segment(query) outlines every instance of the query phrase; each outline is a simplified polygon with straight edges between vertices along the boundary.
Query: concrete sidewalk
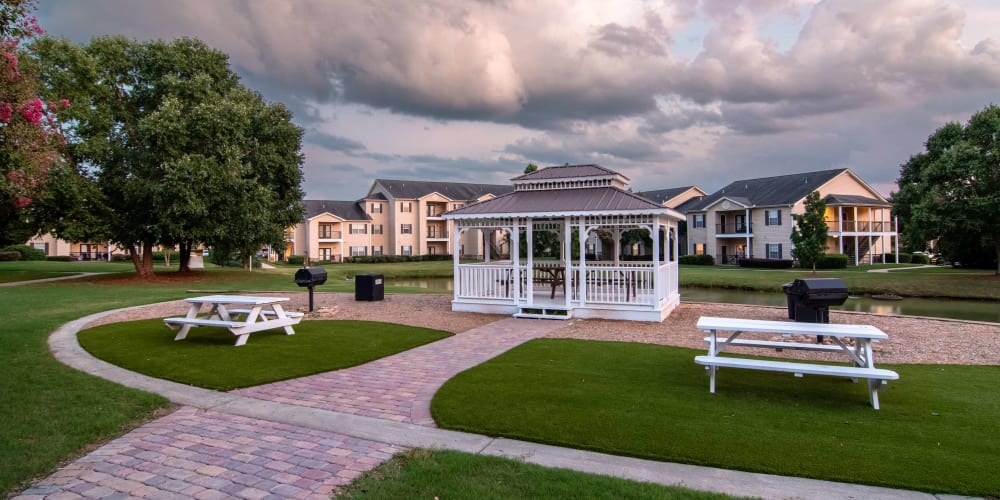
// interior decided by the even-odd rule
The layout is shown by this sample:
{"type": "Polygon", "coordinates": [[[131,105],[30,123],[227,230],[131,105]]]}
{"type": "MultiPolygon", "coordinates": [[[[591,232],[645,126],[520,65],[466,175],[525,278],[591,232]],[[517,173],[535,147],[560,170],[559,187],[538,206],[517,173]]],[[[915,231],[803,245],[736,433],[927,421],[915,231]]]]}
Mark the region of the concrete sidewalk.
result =
{"type": "MultiPolygon", "coordinates": [[[[401,450],[414,447],[446,449],[519,459],[526,462],[667,485],[679,485],[699,490],[765,498],[837,499],[842,498],[924,499],[947,498],[918,492],[642,460],[433,428],[429,426],[255,398],[242,393],[220,393],[143,376],[93,358],[75,341],[78,328],[115,310],[76,320],[61,327],[49,339],[50,349],[59,360],[75,368],[128,386],[160,394],[185,407],[173,414],[143,426],[98,449],[34,485],[19,498],[116,498],[128,496],[151,496],[159,498],[327,498],[333,490],[401,450]]],[[[503,320],[435,343],[476,338],[477,330],[511,329],[507,320],[503,320]]],[[[526,320],[541,331],[551,326],[544,320],[526,320]]],[[[485,354],[460,355],[469,362],[493,353],[498,347],[485,354]]],[[[522,342],[539,334],[524,334],[522,342]]],[[[439,362],[434,356],[427,356],[428,363],[439,362]]],[[[450,369],[441,371],[441,377],[449,376],[450,369]]],[[[519,343],[512,337],[509,348],[519,343]]]]}

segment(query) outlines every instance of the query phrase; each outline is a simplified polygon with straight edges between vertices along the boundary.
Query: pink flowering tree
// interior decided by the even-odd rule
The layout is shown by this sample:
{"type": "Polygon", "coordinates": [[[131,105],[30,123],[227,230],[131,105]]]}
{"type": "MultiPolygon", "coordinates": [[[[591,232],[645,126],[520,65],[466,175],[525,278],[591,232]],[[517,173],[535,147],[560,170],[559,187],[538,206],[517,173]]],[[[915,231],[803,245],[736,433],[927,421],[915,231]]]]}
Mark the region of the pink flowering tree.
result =
{"type": "Polygon", "coordinates": [[[45,186],[49,170],[61,160],[60,148],[64,141],[57,120],[57,113],[70,105],[68,100],[48,102],[41,99],[37,72],[32,64],[25,64],[22,43],[44,33],[33,15],[35,0],[0,0],[0,245],[24,242],[36,229],[23,224],[25,210],[39,195],[45,186]]]}

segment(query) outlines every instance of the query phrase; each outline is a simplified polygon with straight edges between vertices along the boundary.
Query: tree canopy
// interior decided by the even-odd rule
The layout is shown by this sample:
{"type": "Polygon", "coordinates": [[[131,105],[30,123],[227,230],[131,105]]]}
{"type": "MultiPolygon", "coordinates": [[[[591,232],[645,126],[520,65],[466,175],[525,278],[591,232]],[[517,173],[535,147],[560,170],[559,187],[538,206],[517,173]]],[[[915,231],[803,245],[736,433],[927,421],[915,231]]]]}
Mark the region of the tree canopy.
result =
{"type": "Polygon", "coordinates": [[[291,123],[291,114],[283,105],[266,103],[260,95],[245,88],[228,65],[228,56],[194,39],[142,42],[119,37],[100,37],[81,47],[64,40],[44,38],[33,43],[33,52],[44,69],[41,78],[48,92],[70,95],[75,105],[66,113],[70,156],[81,181],[90,187],[85,203],[102,216],[99,221],[69,220],[52,228],[59,234],[81,234],[81,224],[128,250],[140,276],[151,276],[153,245],[180,245],[181,269],[185,270],[191,247],[200,242],[248,258],[263,245],[281,243],[283,230],[301,219],[301,129],[291,123]]]}
{"type": "Polygon", "coordinates": [[[948,123],[929,136],[924,151],[913,156],[900,167],[899,192],[893,194],[894,208],[909,248],[923,250],[930,241],[937,240],[939,250],[946,259],[968,265],[985,265],[993,267],[1000,275],[1000,106],[992,105],[974,114],[966,124],[948,123]]]}
{"type": "Polygon", "coordinates": [[[35,7],[33,0],[3,0],[0,4],[0,246],[16,243],[23,243],[40,229],[28,214],[30,205],[43,194],[47,186],[49,170],[59,165],[62,140],[57,124],[57,112],[69,106],[69,101],[59,98],[48,101],[41,100],[36,68],[24,55],[22,43],[44,33],[31,13],[35,7]]]}
{"type": "Polygon", "coordinates": [[[816,263],[825,252],[828,233],[828,227],[824,219],[826,205],[821,199],[818,190],[807,194],[804,213],[793,215],[795,222],[791,235],[791,240],[794,246],[791,255],[799,261],[801,268],[811,268],[815,274],[816,269],[816,263]]]}

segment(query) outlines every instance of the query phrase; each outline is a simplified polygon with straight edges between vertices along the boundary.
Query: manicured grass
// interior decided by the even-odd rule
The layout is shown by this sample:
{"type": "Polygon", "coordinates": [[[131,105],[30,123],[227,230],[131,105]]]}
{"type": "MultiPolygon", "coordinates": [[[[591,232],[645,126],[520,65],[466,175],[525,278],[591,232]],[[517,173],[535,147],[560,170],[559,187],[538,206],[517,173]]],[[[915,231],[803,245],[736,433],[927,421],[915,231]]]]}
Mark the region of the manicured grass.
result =
{"type": "Polygon", "coordinates": [[[782,292],[781,285],[797,278],[841,278],[852,295],[893,293],[902,296],[919,297],[941,297],[992,300],[1000,300],[1000,277],[995,276],[992,271],[959,269],[942,266],[918,269],[897,270],[886,273],[869,273],[868,270],[894,266],[862,266],[839,270],[819,271],[814,276],[810,270],[795,269],[779,270],[742,268],[723,266],[703,266],[685,265],[680,267],[679,280],[681,286],[742,289],[775,292],[782,292]]]}
{"type": "Polygon", "coordinates": [[[440,427],[625,455],[760,472],[968,495],[1000,495],[1000,400],[995,382],[1000,378],[1000,367],[917,365],[883,366],[900,372],[900,380],[883,387],[880,412],[869,407],[866,386],[838,378],[818,377],[795,378],[787,374],[722,369],[715,394],[709,394],[706,371],[692,361],[700,351],[654,345],[572,340],[541,339],[529,342],[453,378],[435,395],[431,410],[440,427]]]}
{"type": "Polygon", "coordinates": [[[160,319],[154,319],[104,325],[83,331],[78,335],[81,345],[90,353],[113,364],[150,376],[205,388],[223,391],[262,384],[355,366],[447,337],[450,333],[442,331],[396,324],[365,321],[335,321],[305,320],[295,326],[295,335],[287,337],[281,329],[252,333],[246,346],[234,347],[235,336],[225,328],[202,327],[193,328],[185,340],[173,341],[176,332],[166,327],[160,319]]]}
{"type": "Polygon", "coordinates": [[[695,500],[706,500],[735,498],[724,495],[700,492],[678,487],[668,487],[560,469],[547,468],[514,460],[448,451],[414,450],[397,456],[355,480],[337,497],[351,499],[456,499],[503,500],[515,498],[560,499],[620,499],[629,498],[695,500]]]}

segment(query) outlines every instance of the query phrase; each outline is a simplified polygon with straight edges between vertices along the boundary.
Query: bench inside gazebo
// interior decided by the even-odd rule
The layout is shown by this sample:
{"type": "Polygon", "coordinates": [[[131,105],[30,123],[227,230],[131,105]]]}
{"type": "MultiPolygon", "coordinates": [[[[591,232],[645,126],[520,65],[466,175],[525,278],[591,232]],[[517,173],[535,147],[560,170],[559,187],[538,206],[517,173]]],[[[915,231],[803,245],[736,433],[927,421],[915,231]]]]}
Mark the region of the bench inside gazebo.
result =
{"type": "Polygon", "coordinates": [[[455,252],[453,311],[511,314],[516,316],[553,319],[600,318],[659,322],[666,318],[679,301],[678,284],[678,222],[684,218],[681,214],[628,191],[628,177],[597,165],[550,166],[513,179],[515,190],[505,195],[446,213],[442,217],[454,221],[454,248],[458,248],[461,236],[469,231],[480,231],[484,236],[502,233],[509,243],[509,257],[491,261],[489,251],[482,262],[462,263],[455,252]],[[645,231],[652,243],[650,259],[625,261],[620,254],[622,234],[632,230],[645,231]],[[539,259],[533,247],[535,233],[542,231],[555,233],[561,254],[555,259],[539,259]],[[614,241],[611,257],[597,257],[597,252],[588,255],[587,249],[599,245],[602,238],[614,241]],[[526,249],[521,256],[521,239],[526,241],[526,249]]]}

